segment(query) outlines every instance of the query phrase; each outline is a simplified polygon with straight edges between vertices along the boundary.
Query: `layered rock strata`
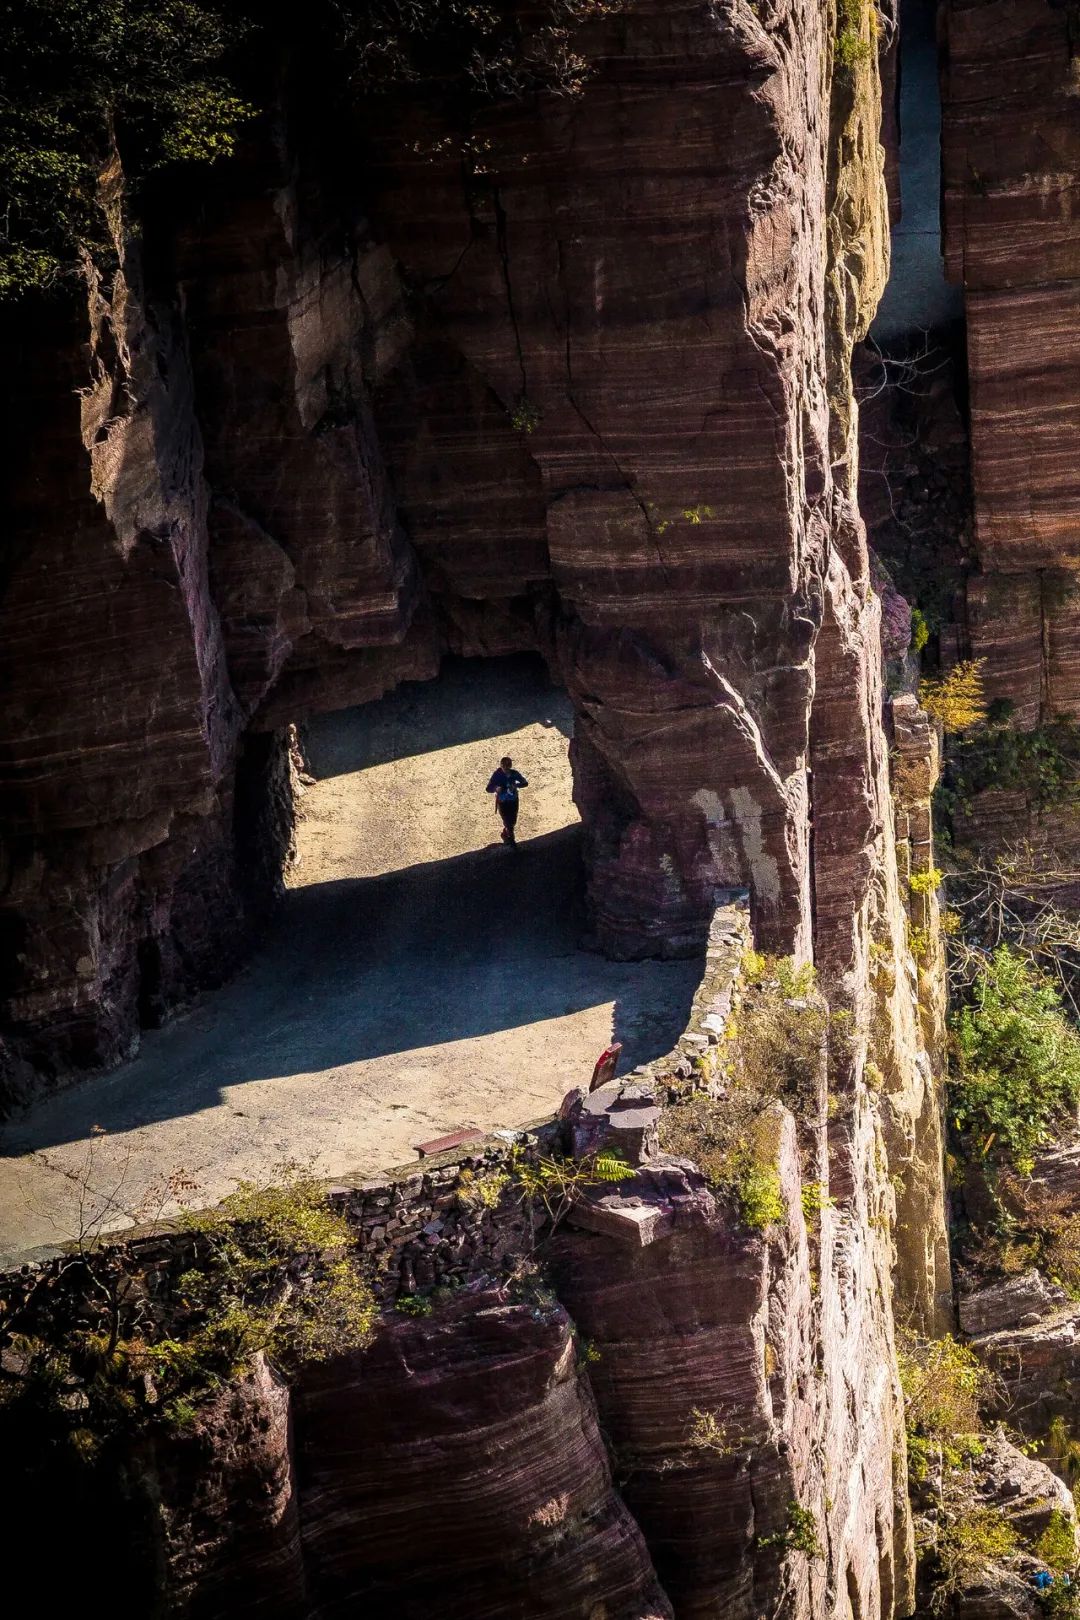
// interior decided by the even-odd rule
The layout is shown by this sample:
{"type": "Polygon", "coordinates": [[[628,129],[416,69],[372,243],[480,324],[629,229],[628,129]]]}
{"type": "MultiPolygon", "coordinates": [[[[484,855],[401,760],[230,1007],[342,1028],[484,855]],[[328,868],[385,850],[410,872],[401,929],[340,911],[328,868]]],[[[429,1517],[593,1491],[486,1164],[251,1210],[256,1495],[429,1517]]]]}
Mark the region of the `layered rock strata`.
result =
{"type": "MultiPolygon", "coordinates": [[[[114,1594],[118,1613],[164,1601],[170,1614],[227,1615],[243,1589],[246,1612],[304,1619],[352,1612],[571,1615],[703,1615],[813,1617],[826,1614],[911,1612],[913,1561],[890,1303],[892,1187],[874,1165],[880,1142],[871,1093],[861,1086],[838,1110],[827,1107],[827,1045],[798,1078],[799,1106],[773,1103],[755,1126],[757,1148],[779,1202],[767,1222],[749,1226],[693,1165],[658,1152],[655,1127],[666,1098],[706,1084],[702,1051],[720,1055],[737,1039],[745,913],[737,906],[717,914],[711,971],[681,1046],[652,1072],[575,1096],[565,1115],[523,1151],[548,1155],[587,1101],[604,1100],[589,1147],[617,1141],[631,1162],[617,1187],[586,1186],[552,1241],[542,1207],[527,1209],[505,1143],[388,1186],[330,1190],[352,1225],[385,1309],[371,1349],[301,1366],[289,1392],[259,1359],[249,1377],[210,1400],[180,1432],[157,1426],[152,1445],[140,1444],[135,1496],[107,1501],[112,1536],[127,1535],[132,1555],[114,1594]],[[634,1099],[640,1130],[626,1132],[626,1101],[634,1099]]],[[[191,1236],[166,1234],[115,1245],[104,1258],[107,1298],[122,1278],[156,1313],[179,1286],[194,1257],[191,1236]]],[[[8,1304],[21,1331],[48,1335],[86,1310],[84,1271],[65,1255],[9,1279],[8,1304]]],[[[120,1471],[115,1446],[98,1463],[106,1480],[120,1471]]],[[[37,1513],[31,1494],[25,1533],[32,1544],[37,1513]]]]}
{"type": "Polygon", "coordinates": [[[581,41],[595,69],[578,99],[543,98],[484,120],[485,161],[463,182],[421,102],[382,108],[347,221],[320,194],[298,153],[311,108],[294,101],[193,199],[150,218],[151,290],[125,237],[119,271],[91,287],[89,362],[77,310],[34,373],[17,504],[22,533],[7,599],[13,726],[4,777],[14,877],[4,900],[12,963],[6,997],[13,1095],[74,1065],[116,1061],[146,1022],[213,975],[197,935],[213,936],[218,972],[245,935],[245,895],[235,867],[251,832],[236,808],[242,738],[436,672],[442,649],[478,654],[541,646],[576,703],[574,762],[597,940],[616,955],[683,952],[701,944],[718,883],[749,886],[761,943],[809,955],[814,907],[837,964],[851,962],[844,918],[852,872],[866,892],[876,812],[851,825],[825,801],[845,769],[874,771],[873,629],[861,528],[852,501],[848,355],[874,308],[886,265],[877,76],[869,57],[837,68],[819,8],[791,0],[763,11],[684,0],[590,22],[581,41]],[[853,677],[864,694],[816,730],[843,733],[852,760],[817,767],[817,804],[808,790],[814,690],[845,696],[853,677]]]}
{"type": "Polygon", "coordinates": [[[943,101],[944,247],[948,272],[966,291],[976,541],[985,573],[1033,577],[1045,571],[1080,567],[1076,544],[1080,513],[1080,481],[1070,448],[1080,423],[1075,342],[1080,281],[1080,219],[1075,182],[1080,140],[1075,111],[1077,45],[1068,9],[1045,0],[1006,0],[990,6],[971,0],[951,0],[944,10],[943,101]]]}
{"type": "MultiPolygon", "coordinates": [[[[63,476],[94,543],[84,595],[116,585],[93,624],[120,627],[105,675],[82,648],[87,718],[117,709],[124,733],[69,794],[52,774],[51,730],[63,715],[36,644],[12,670],[24,693],[23,732],[5,756],[29,874],[10,894],[7,923],[20,944],[8,1004],[16,1062],[111,1059],[132,1038],[177,906],[243,910],[240,881],[170,877],[169,860],[206,839],[227,864],[250,841],[234,775],[248,757],[271,767],[281,726],[309,711],[367,699],[405,675],[434,674],[440,654],[540,647],[575,700],[574,767],[596,940],[616,955],[684,952],[706,940],[719,892],[748,890],[757,948],[817,963],[828,1039],[796,1087],[754,1121],[762,1171],[777,1200],[756,1224],[736,1215],[694,1165],[657,1154],[656,1113],[699,1078],[724,1098],[714,1062],[738,988],[709,984],[677,1054],[551,1129],[568,1148],[574,1127],[621,1140],[634,1167],[613,1197],[583,1204],[544,1254],[512,1188],[496,1210],[470,1212],[467,1180],[339,1192],[383,1266],[383,1304],[425,1290],[416,1319],[388,1315],[367,1357],[302,1370],[288,1403],[264,1368],[147,1468],[164,1483],[152,1532],[179,1612],[227,1612],[233,1568],[251,1567],[258,1612],[515,1613],[614,1615],[836,1616],[911,1613],[913,1556],[893,1334],[893,1294],[916,1322],[937,1322],[947,1281],[932,1004],[921,998],[896,850],[898,816],[913,872],[924,870],[932,744],[916,712],[901,735],[908,775],[893,805],[881,683],[880,614],[855,497],[858,459],[849,366],[887,271],[879,91],[870,7],[858,9],[858,51],[837,50],[832,15],[815,4],[643,0],[625,13],[605,6],[582,34],[594,70],[579,98],[540,97],[481,120],[482,163],[464,165],[423,103],[388,103],[371,124],[353,207],[327,222],[289,138],[313,109],[294,105],[208,193],[198,224],[157,225],[155,298],[129,302],[137,261],[126,246],[93,360],[102,392],[63,476]],[[128,526],[154,536],[168,519],[157,640],[135,645],[123,627],[148,617],[128,526]],[[32,872],[47,912],[36,969],[24,949],[32,872]],[[64,1022],[75,1005],[99,1044],[83,1054],[64,1022]],[[557,1298],[528,1292],[527,1271],[549,1261],[557,1298]],[[61,927],[68,913],[91,917],[81,955],[61,927]],[[448,1305],[427,1298],[440,1281],[467,1290],[448,1305]],[[227,1517],[235,1559],[207,1527],[227,1517]],[[575,1357],[571,1319],[599,1358],[575,1357]],[[264,1525],[265,1557],[240,1543],[264,1525]]],[[[27,465],[27,535],[15,572],[38,627],[62,617],[66,574],[36,455],[66,456],[81,365],[76,328],[58,349],[68,380],[48,381],[27,465]]],[[[744,936],[740,917],[709,945],[737,964],[744,936]]],[[[157,986],[162,1007],[201,978],[195,967],[182,985],[157,986]]]]}
{"type": "MultiPolygon", "coordinates": [[[[1075,593],[1080,559],[1080,474],[1073,449],[1080,425],[1080,211],[1076,187],[1080,134],[1076,111],[1078,49],[1074,14],[1051,0],[1008,0],[992,5],[953,0],[943,8],[943,124],[944,245],[948,274],[965,288],[976,572],[966,584],[967,630],[972,654],[983,659],[988,696],[1010,701],[1016,726],[1026,731],[1061,714],[1075,719],[1080,711],[1075,593]]],[[[993,840],[994,832],[1036,836],[1075,863],[1078,841],[1075,815],[1043,815],[1021,790],[977,804],[971,836],[993,840]]]]}
{"type": "Polygon", "coordinates": [[[206,495],[184,338],[172,311],[147,303],[137,252],[130,251],[107,286],[94,275],[88,289],[88,327],[56,311],[43,312],[39,345],[15,338],[27,371],[11,461],[17,540],[7,558],[2,635],[6,738],[0,753],[5,875],[3,910],[5,1012],[14,1051],[7,1069],[9,1102],[65,1068],[114,1062],[132,1049],[139,1021],[151,1023],[194,984],[219,982],[235,962],[245,936],[249,898],[256,908],[274,895],[292,821],[284,746],[244,742],[207,570],[206,495]],[[234,825],[247,805],[246,842],[238,847],[234,825]]]}
{"type": "Polygon", "coordinates": [[[335,1361],[305,1377],[298,1394],[298,1458],[304,1558],[311,1611],[325,1617],[355,1614],[416,1616],[507,1617],[526,1612],[538,1616],[589,1615],[599,1606],[615,1620],[666,1620],[673,1612],[659,1587],[640,1530],[615,1492],[595,1409],[565,1310],[552,1299],[509,1303],[502,1291],[470,1293],[425,1320],[402,1320],[381,1332],[374,1349],[347,1366],[335,1361]]]}

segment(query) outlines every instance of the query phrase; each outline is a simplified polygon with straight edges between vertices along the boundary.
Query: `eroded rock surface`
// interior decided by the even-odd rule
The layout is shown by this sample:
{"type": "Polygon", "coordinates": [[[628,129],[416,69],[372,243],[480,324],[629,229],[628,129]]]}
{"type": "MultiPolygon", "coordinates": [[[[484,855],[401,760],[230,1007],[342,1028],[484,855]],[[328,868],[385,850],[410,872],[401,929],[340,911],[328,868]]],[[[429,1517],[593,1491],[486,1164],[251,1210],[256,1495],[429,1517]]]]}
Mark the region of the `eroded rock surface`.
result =
{"type": "MultiPolygon", "coordinates": [[[[251,900],[237,866],[252,830],[237,777],[250,735],[436,672],[440,653],[542,648],[576,704],[574,758],[596,938],[615,955],[685,953],[701,945],[718,884],[749,886],[761,945],[811,949],[809,757],[813,692],[818,689],[818,919],[838,966],[850,961],[850,884],[866,889],[880,831],[844,778],[875,774],[874,630],[861,528],[848,493],[847,355],[871,314],[886,271],[877,71],[869,60],[836,75],[820,9],[800,0],[754,9],[642,3],[585,30],[596,69],[579,99],[547,98],[485,120],[486,163],[467,188],[414,101],[382,109],[354,200],[372,223],[342,220],[280,139],[256,131],[238,163],[215,170],[189,211],[154,221],[153,287],[143,291],[136,249],[125,242],[117,279],[91,288],[89,367],[81,312],[26,359],[36,392],[22,420],[18,514],[26,535],[7,600],[14,737],[5,754],[16,875],[3,901],[14,963],[7,994],[13,1095],[74,1066],[116,1061],[146,1024],[226,965],[243,941],[251,900]],[[421,133],[437,155],[416,161],[421,133]]],[[[298,102],[284,124],[302,131],[313,110],[298,102]]]]}
{"type": "Polygon", "coordinates": [[[377,1615],[498,1617],[521,1614],[523,1598],[531,1616],[589,1616],[598,1606],[617,1620],[666,1620],[672,1611],[657,1584],[639,1529],[616,1494],[566,1311],[551,1299],[511,1304],[498,1294],[471,1293],[427,1319],[403,1320],[383,1332],[374,1348],[351,1369],[337,1362],[306,1376],[299,1392],[298,1435],[305,1564],[313,1610],[323,1617],[363,1612],[377,1615]]]}
{"type": "MultiPolygon", "coordinates": [[[[626,1100],[636,1179],[590,1205],[552,1248],[559,1300],[490,1286],[424,1315],[391,1317],[368,1355],[303,1372],[295,1399],[305,1614],[520,1615],[610,1618],[907,1614],[914,1567],[893,1340],[893,1291],[916,1323],[938,1320],[947,1283],[936,1065],[939,1022],[909,948],[901,879],[931,863],[926,806],[937,759],[917,711],[897,728],[908,779],[893,798],[882,694],[880,613],[855,496],[857,454],[848,362],[879,297],[887,263],[878,76],[868,11],[851,61],[836,50],[832,14],[807,0],[642,0],[586,30],[596,69],[579,98],[540,97],[481,121],[485,163],[469,177],[414,99],[379,109],[349,209],[331,219],[292,161],[257,131],[242,164],[217,176],[197,222],[170,224],[153,297],[129,303],[127,257],[103,317],[92,289],[92,418],[79,432],[69,387],[87,374],[77,319],[57,346],[61,376],[46,371],[26,473],[15,617],[26,653],[11,666],[28,735],[6,753],[23,861],[4,918],[17,947],[9,992],[13,1093],[39,1068],[112,1060],[203,975],[176,919],[192,915],[221,944],[217,907],[246,922],[238,852],[251,843],[249,760],[271,777],[284,723],[435,672],[440,654],[541,649],[575,702],[574,762],[595,939],[613,955],[681,954],[704,943],[719,891],[748,890],[756,947],[815,962],[834,1019],[799,1115],[776,1099],[763,1122],[781,1210],[754,1226],[731,1218],[693,1164],[656,1160],[650,1076],[626,1100]],[[47,677],[51,636],[64,611],[69,551],[41,482],[54,458],[86,539],[86,633],[70,675],[83,728],[68,752],[97,762],[84,779],[54,742],[67,710],[47,677]],[[115,707],[124,725],[103,752],[92,718],[115,707]],[[728,1438],[700,1445],[699,1412],[728,1438]]],[[[230,1426],[248,1418],[224,1405],[221,1458],[174,1521],[178,1571],[205,1559],[207,1603],[217,1602],[216,1547],[195,1522],[205,1503],[226,1501],[230,1426]]],[[[296,1576],[282,1411],[269,1390],[264,1473],[272,1544],[296,1576]]],[[[714,1043],[702,1028],[677,1054],[679,1081],[714,1043]]]]}

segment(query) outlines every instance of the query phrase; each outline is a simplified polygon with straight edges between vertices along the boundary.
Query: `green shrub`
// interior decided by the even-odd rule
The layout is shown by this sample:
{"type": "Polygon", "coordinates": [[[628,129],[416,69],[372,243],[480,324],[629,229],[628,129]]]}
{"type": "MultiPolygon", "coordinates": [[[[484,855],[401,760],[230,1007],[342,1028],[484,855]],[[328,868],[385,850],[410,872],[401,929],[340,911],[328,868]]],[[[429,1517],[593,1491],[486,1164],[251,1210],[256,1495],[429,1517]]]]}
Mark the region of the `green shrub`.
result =
{"type": "Polygon", "coordinates": [[[712,1452],[721,1457],[727,1457],[739,1448],[739,1442],[733,1438],[729,1426],[718,1411],[693,1407],[687,1429],[686,1444],[693,1449],[712,1452]]]}
{"type": "Polygon", "coordinates": [[[1073,1521],[1062,1509],[1053,1509],[1047,1525],[1035,1545],[1035,1553],[1050,1570],[1056,1573],[1071,1573],[1076,1569],[1077,1561],[1076,1533],[1073,1521]]]}
{"type": "Polygon", "coordinates": [[[936,868],[930,868],[925,872],[913,874],[909,877],[908,884],[911,893],[921,897],[926,897],[935,893],[940,887],[943,881],[943,872],[936,868]]]}
{"type": "Polygon", "coordinates": [[[255,1353],[262,1352],[287,1371],[303,1361],[320,1360],[368,1344],[374,1332],[377,1305],[354,1257],[354,1236],[344,1217],[330,1208],[323,1188],[312,1178],[287,1165],[279,1185],[264,1189],[245,1183],[217,1209],[186,1215],[192,1263],[162,1294],[147,1292],[142,1280],[117,1267],[107,1253],[86,1252],[72,1269],[84,1285],[78,1303],[55,1328],[54,1342],[15,1335],[11,1343],[18,1373],[0,1386],[0,1401],[6,1420],[40,1428],[43,1443],[68,1443],[87,1459],[111,1436],[161,1422],[189,1428],[208,1396],[246,1372],[255,1353]]]}
{"type": "Polygon", "coordinates": [[[606,1184],[617,1184],[634,1173],[619,1151],[602,1147],[596,1152],[580,1158],[546,1156],[532,1157],[516,1149],[510,1160],[510,1172],[518,1191],[518,1195],[535,1227],[535,1216],[538,1208],[543,1210],[552,1232],[561,1224],[580,1192],[606,1184]]]}
{"type": "Polygon", "coordinates": [[[1042,1613],[1056,1617],[1056,1620],[1080,1620],[1080,1585],[1074,1580],[1067,1581],[1063,1576],[1056,1576],[1050,1587],[1039,1591],[1035,1595],[1039,1609],[1042,1613]]]}
{"type": "Polygon", "coordinates": [[[784,1218],[786,1213],[775,1157],[774,1134],[769,1116],[761,1112],[763,1106],[759,1096],[726,1097],[718,1100],[701,1094],[663,1112],[660,1128],[660,1143],[665,1152],[694,1161],[713,1190],[729,1201],[737,1218],[753,1231],[761,1231],[784,1218]]]}
{"type": "Polygon", "coordinates": [[[811,1558],[822,1558],[824,1553],[818,1534],[816,1517],[812,1511],[793,1500],[788,1504],[786,1525],[783,1531],[758,1539],[759,1549],[773,1547],[800,1552],[811,1558]]]}
{"type": "Polygon", "coordinates": [[[764,957],[749,952],[742,965],[746,992],[736,1016],[729,1020],[727,1054],[734,1086],[745,1094],[757,1094],[761,1099],[806,1097],[813,1089],[828,1024],[828,1014],[821,1004],[804,1005],[813,997],[816,977],[812,964],[796,965],[793,958],[764,957]]]}
{"type": "Polygon", "coordinates": [[[1069,1425],[1060,1414],[1052,1417],[1048,1425],[1041,1454],[1070,1484],[1076,1496],[1080,1492],[1080,1440],[1075,1438],[1069,1425]]]}
{"type": "Polygon", "coordinates": [[[811,1182],[802,1184],[801,1193],[801,1202],[804,1218],[808,1221],[819,1215],[824,1210],[835,1206],[835,1201],[828,1193],[824,1184],[820,1182],[811,1182]]]}
{"type": "Polygon", "coordinates": [[[918,607],[914,607],[911,616],[912,635],[911,648],[916,653],[921,653],[928,643],[930,636],[930,628],[924,612],[918,607]]]}
{"type": "Polygon", "coordinates": [[[456,1189],[457,1199],[464,1208],[479,1211],[485,1209],[492,1210],[499,1206],[504,1189],[509,1185],[511,1179],[509,1171],[494,1169],[477,1174],[467,1168],[459,1173],[456,1189]]]}
{"type": "Polygon", "coordinates": [[[108,231],[98,196],[99,179],[118,140],[126,156],[130,179],[177,160],[210,161],[232,153],[238,128],[254,111],[214,69],[247,29],[227,15],[223,7],[189,0],[97,0],[5,0],[0,9],[5,46],[0,74],[0,188],[6,197],[4,240],[0,252],[0,296],[16,296],[30,288],[44,286],[76,263],[81,249],[108,246],[108,231]]]}
{"type": "Polygon", "coordinates": [[[752,1230],[761,1231],[782,1220],[786,1214],[778,1171],[772,1165],[764,1165],[750,1158],[739,1164],[736,1175],[736,1188],[742,1219],[752,1230]]]}
{"type": "Polygon", "coordinates": [[[1080,726],[1068,717],[1057,717],[1031,730],[1021,731],[1003,723],[992,724],[974,736],[958,739],[951,747],[947,769],[947,792],[954,803],[964,804],[986,788],[1022,792],[1031,806],[1040,809],[1074,801],[1080,780],[1080,726]]]}
{"type": "Polygon", "coordinates": [[[904,1401],[910,1472],[915,1480],[925,1479],[931,1460],[940,1455],[947,1466],[956,1467],[980,1452],[980,1405],[993,1386],[993,1376],[970,1349],[948,1335],[936,1340],[907,1334],[901,1341],[896,1355],[904,1401]]]}
{"type": "Polygon", "coordinates": [[[1013,950],[1002,944],[981,965],[966,1002],[950,1019],[954,1061],[949,1083],[949,1101],[957,1129],[973,1139],[979,1156],[991,1155],[1022,1170],[1030,1166],[1035,1151],[1074,1115],[1080,1094],[1080,1037],[1063,1015],[1059,993],[1013,950]]]}
{"type": "MultiPolygon", "coordinates": [[[[786,1217],[776,1159],[775,1100],[796,1108],[817,1102],[816,1083],[829,1024],[827,1010],[814,995],[814,967],[747,951],[741,964],[745,994],[736,1014],[728,1020],[725,1043],[717,1049],[717,1062],[729,1081],[725,1095],[717,1100],[699,1092],[663,1113],[659,1137],[665,1151],[694,1160],[713,1189],[729,1200],[738,1219],[752,1230],[761,1231],[786,1217]]],[[[840,1014],[836,1034],[848,1029],[840,1014]]]]}
{"type": "Polygon", "coordinates": [[[996,1564],[1010,1560],[1019,1549],[1017,1533],[999,1509],[972,1506],[945,1522],[938,1537],[936,1551],[940,1571],[939,1588],[944,1591],[958,1591],[974,1583],[996,1564]]]}
{"type": "Polygon", "coordinates": [[[542,414],[537,406],[526,396],[522,394],[515,403],[510,413],[511,424],[516,431],[526,434],[531,434],[539,425],[542,419],[542,414]]]}
{"type": "Polygon", "coordinates": [[[425,1295],[413,1293],[407,1293],[398,1296],[394,1308],[398,1313],[413,1318],[421,1318],[430,1315],[434,1308],[431,1299],[425,1295]]]}
{"type": "Polygon", "coordinates": [[[871,42],[877,33],[877,17],[871,0],[838,0],[837,19],[837,32],[834,49],[837,64],[850,72],[857,63],[867,61],[871,58],[873,49],[871,42]],[[867,25],[869,38],[864,37],[864,20],[867,25]]]}

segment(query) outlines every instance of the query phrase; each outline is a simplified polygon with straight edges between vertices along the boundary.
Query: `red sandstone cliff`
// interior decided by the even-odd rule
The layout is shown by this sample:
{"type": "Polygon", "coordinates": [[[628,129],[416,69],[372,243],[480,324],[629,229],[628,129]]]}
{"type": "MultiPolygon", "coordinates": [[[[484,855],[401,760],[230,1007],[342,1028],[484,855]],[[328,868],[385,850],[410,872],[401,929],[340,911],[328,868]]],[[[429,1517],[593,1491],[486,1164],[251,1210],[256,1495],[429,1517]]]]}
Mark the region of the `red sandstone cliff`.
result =
{"type": "Polygon", "coordinates": [[[971,395],[971,453],[974,490],[974,539],[981,569],[967,586],[972,650],[987,659],[988,689],[1015,702],[1017,723],[1027,728],[1057,713],[1078,714],[1077,635],[1071,580],[1080,566],[1080,478],[1074,448],[1080,426],[1080,220],[1076,176],[1080,155],[1080,123],[1076,115],[1077,40],[1070,8],[1035,0],[982,4],[953,0],[944,8],[943,83],[944,241],[948,274],[964,286],[971,395]]]}
{"type": "MultiPolygon", "coordinates": [[[[294,1462],[282,1393],[265,1382],[223,1402],[202,1431],[213,1464],[197,1479],[198,1440],[157,1465],[179,1488],[165,1504],[173,1580],[209,1613],[228,1612],[230,1573],[205,1522],[222,1502],[261,1500],[282,1585],[262,1574],[258,1612],[344,1613],[360,1602],[412,1613],[515,1614],[526,1583],[535,1614],[686,1615],[905,1612],[911,1589],[890,1289],[917,1321],[934,1322],[947,1292],[934,1017],[907,949],[881,688],[879,615],[858,508],[849,361],[887,272],[877,69],[864,16],[865,51],[839,63],[829,16],[809,0],[644,0],[586,30],[595,73],[578,99],[543,97],[488,118],[484,163],[465,178],[416,107],[381,107],[348,210],[332,214],[290,142],[306,112],[292,103],[169,229],[154,221],[145,277],[136,246],[63,330],[24,346],[31,376],[5,628],[16,725],[0,754],[12,878],[4,898],[11,1095],[129,1049],[140,1026],[224,967],[240,944],[282,836],[280,726],[311,711],[366,700],[405,675],[434,675],[440,652],[540,647],[575,701],[574,761],[596,935],[615,954],[682,952],[703,942],[719,886],[749,888],[757,945],[816,961],[843,1034],[813,1082],[814,1118],[778,1116],[775,1149],[785,1214],[768,1240],[728,1228],[691,1168],[653,1189],[671,1229],[638,1253],[578,1231],[559,1242],[562,1305],[470,1299],[435,1320],[392,1324],[366,1364],[305,1375],[294,1397],[294,1462]],[[687,1422],[719,1402],[746,1428],[754,1459],[688,1457],[687,1422]],[[821,1554],[784,1541],[791,1504],[815,1514],[821,1554]],[[566,1309],[600,1348],[595,1376],[574,1366],[566,1309]],[[799,1188],[809,1181],[833,1200],[810,1247],[799,1188]],[[285,1476],[299,1482],[299,1552],[285,1476]]],[[[923,859],[932,749],[911,723],[900,835],[923,859]]]]}
{"type": "MultiPolygon", "coordinates": [[[[597,936],[616,954],[685,951],[702,939],[717,884],[749,883],[761,943],[808,953],[813,893],[821,930],[846,929],[853,862],[866,889],[880,815],[828,817],[832,770],[818,769],[818,869],[810,875],[809,753],[837,725],[872,772],[869,664],[875,656],[863,542],[847,489],[846,357],[882,286],[884,213],[876,79],[868,64],[837,72],[817,7],[713,8],[688,0],[590,23],[585,44],[596,69],[583,94],[490,114],[484,169],[463,189],[459,163],[426,152],[422,110],[382,109],[356,195],[376,228],[332,218],[288,152],[258,134],[244,159],[217,174],[163,253],[156,224],[152,290],[129,243],[115,280],[90,289],[90,350],[80,346],[80,316],[25,354],[35,393],[21,416],[17,518],[28,542],[15,552],[4,612],[11,729],[1,757],[12,875],[3,906],[11,959],[6,1002],[16,1095],[39,1073],[116,1059],[148,1016],[222,970],[248,901],[234,843],[274,751],[241,740],[306,713],[374,696],[403,675],[432,675],[440,648],[479,653],[540,645],[576,702],[575,766],[597,936]],[[854,705],[843,719],[811,721],[813,692],[854,705]]],[[[820,944],[844,969],[853,948],[841,938],[820,944]]]]}

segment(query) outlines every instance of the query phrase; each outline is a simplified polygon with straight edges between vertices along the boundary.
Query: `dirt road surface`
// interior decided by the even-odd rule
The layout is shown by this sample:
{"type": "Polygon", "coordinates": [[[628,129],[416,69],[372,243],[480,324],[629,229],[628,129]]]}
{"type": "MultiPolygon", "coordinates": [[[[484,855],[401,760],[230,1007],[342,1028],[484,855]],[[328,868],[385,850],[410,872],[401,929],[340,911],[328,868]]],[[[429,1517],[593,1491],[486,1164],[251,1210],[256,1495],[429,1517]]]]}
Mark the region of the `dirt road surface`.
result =
{"type": "Polygon", "coordinates": [[[623,1069],[667,1051],[681,1032],[701,969],[698,962],[613,963],[581,950],[579,830],[568,762],[569,706],[532,660],[450,663],[438,682],[407,686],[379,703],[321,718],[307,733],[314,782],[302,797],[298,865],[270,936],[239,976],[164,1029],[148,1034],[136,1059],[44,1102],[6,1128],[0,1142],[0,1261],[7,1262],[87,1232],[113,1230],[176,1208],[175,1179],[195,1184],[182,1195],[194,1204],[217,1201],[241,1179],[269,1179],[284,1162],[299,1161],[328,1176],[374,1174],[416,1160],[415,1144],[463,1126],[509,1129],[551,1113],[571,1085],[587,1082],[595,1058],[613,1035],[624,1042],[623,1069]],[[526,776],[516,850],[504,848],[487,779],[504,752],[526,776]]]}

